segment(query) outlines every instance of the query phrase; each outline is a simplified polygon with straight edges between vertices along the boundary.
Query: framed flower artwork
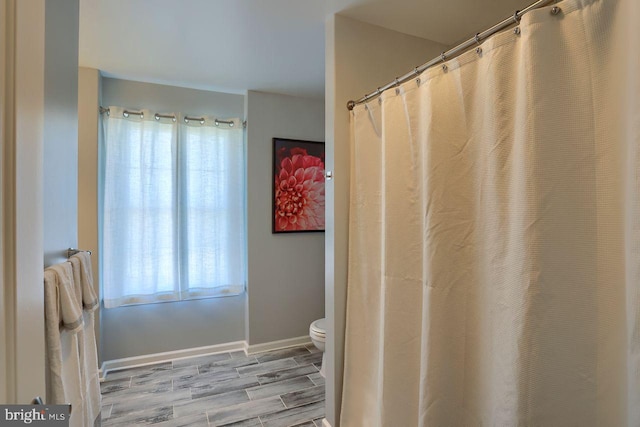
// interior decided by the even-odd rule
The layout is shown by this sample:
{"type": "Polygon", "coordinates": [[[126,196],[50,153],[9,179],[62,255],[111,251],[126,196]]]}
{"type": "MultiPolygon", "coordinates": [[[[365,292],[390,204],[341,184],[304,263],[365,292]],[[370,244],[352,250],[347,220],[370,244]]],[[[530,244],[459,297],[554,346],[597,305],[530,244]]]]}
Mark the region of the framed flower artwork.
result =
{"type": "Polygon", "coordinates": [[[311,232],[320,232],[325,230],[325,142],[317,142],[277,138],[273,138],[273,164],[272,233],[311,232]]]}

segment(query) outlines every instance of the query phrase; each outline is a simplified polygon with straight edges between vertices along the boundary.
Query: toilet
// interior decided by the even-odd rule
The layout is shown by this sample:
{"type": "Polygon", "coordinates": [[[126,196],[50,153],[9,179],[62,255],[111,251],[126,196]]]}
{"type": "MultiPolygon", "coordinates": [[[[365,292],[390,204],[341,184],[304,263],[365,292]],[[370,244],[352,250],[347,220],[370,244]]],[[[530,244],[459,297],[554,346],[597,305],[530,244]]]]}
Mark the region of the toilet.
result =
{"type": "Polygon", "coordinates": [[[318,348],[323,354],[322,359],[322,363],[320,373],[324,378],[325,374],[325,360],[326,356],[325,351],[325,341],[326,333],[325,322],[325,318],[321,318],[311,323],[309,330],[309,334],[312,341],[316,348],[318,348]]]}

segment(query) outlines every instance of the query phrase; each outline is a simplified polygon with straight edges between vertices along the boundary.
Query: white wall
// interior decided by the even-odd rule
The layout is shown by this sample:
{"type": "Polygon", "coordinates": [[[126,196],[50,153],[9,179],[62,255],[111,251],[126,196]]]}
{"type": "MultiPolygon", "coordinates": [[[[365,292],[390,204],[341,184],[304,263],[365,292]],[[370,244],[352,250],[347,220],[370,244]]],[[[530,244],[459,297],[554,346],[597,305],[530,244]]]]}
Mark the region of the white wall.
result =
{"type": "Polygon", "coordinates": [[[297,337],[307,336],[310,323],[314,320],[324,317],[324,233],[272,234],[272,137],[318,141],[324,141],[324,101],[250,91],[247,96],[247,162],[248,268],[247,341],[251,345],[297,337]]]}
{"type": "MultiPolygon", "coordinates": [[[[7,58],[9,49],[8,42],[8,34],[13,32],[9,25],[9,18],[7,8],[7,0],[0,0],[0,27],[6,30],[0,32],[0,163],[4,172],[5,156],[4,152],[9,138],[9,132],[7,120],[7,111],[14,108],[9,106],[13,101],[8,99],[8,93],[12,92],[13,82],[8,71],[13,65],[13,60],[7,58]]],[[[3,253],[0,257],[0,342],[4,344],[0,348],[0,402],[8,402],[8,378],[7,371],[14,367],[8,363],[9,349],[9,334],[7,328],[10,320],[7,315],[10,313],[5,295],[5,279],[4,254],[5,240],[4,223],[5,217],[4,210],[6,191],[4,187],[4,179],[0,175],[0,253],[3,253]]]]}
{"type": "MultiPolygon", "coordinates": [[[[97,142],[99,121],[100,89],[100,72],[95,69],[81,67],[78,71],[78,164],[77,168],[78,186],[78,223],[77,227],[78,239],[78,248],[93,252],[91,257],[95,291],[99,296],[98,261],[100,257],[97,232],[98,222],[98,196],[97,192],[98,148],[97,142]]],[[[95,330],[98,347],[98,354],[100,354],[101,310],[97,310],[95,317],[95,330]]]]}
{"type": "Polygon", "coordinates": [[[6,369],[1,378],[3,403],[29,403],[34,396],[45,396],[44,298],[43,285],[43,266],[63,254],[66,244],[75,244],[74,159],[77,134],[76,103],[78,35],[78,0],[62,0],[55,2],[55,8],[43,0],[20,1],[2,0],[0,4],[2,21],[2,66],[0,82],[3,86],[0,112],[2,116],[2,300],[2,370],[6,369]],[[46,248],[56,248],[57,253],[51,260],[44,256],[46,248]],[[44,154],[55,147],[61,151],[45,161],[44,154]],[[58,222],[59,217],[68,214],[71,218],[58,222]]]}
{"type": "Polygon", "coordinates": [[[327,186],[326,275],[327,338],[326,393],[326,417],[332,427],[339,427],[339,422],[342,393],[345,315],[346,301],[349,198],[350,145],[349,114],[346,105],[348,101],[357,99],[431,59],[447,49],[447,47],[434,42],[396,32],[341,16],[335,15],[328,19],[326,27],[326,118],[327,170],[334,170],[334,178],[327,186]]]}
{"type": "Polygon", "coordinates": [[[45,78],[44,82],[45,96],[44,141],[44,264],[49,265],[66,260],[66,248],[77,246],[77,179],[78,157],[77,153],[78,133],[78,35],[79,4],[78,0],[46,1],[45,45],[45,78]]]}
{"type": "Polygon", "coordinates": [[[14,287],[14,293],[10,292],[9,304],[15,303],[14,323],[15,337],[15,371],[9,371],[9,375],[14,375],[15,394],[8,399],[27,404],[36,394],[44,397],[45,386],[43,258],[43,188],[44,98],[45,42],[44,28],[45,24],[45,0],[26,2],[16,1],[15,76],[15,144],[10,154],[13,170],[6,175],[13,183],[5,182],[15,193],[3,199],[3,203],[14,197],[15,205],[8,208],[15,209],[12,223],[6,228],[15,232],[14,241],[6,248],[5,257],[15,255],[11,260],[14,276],[8,278],[6,286],[14,287]]]}

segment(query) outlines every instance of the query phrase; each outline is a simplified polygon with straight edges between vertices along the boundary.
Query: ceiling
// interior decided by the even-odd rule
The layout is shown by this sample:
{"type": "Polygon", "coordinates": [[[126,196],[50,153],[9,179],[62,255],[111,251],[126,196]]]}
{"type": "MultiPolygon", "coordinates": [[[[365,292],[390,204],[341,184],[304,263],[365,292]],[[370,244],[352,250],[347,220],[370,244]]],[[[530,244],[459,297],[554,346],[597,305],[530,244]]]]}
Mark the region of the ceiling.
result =
{"type": "Polygon", "coordinates": [[[253,90],[316,98],[324,98],[324,27],[327,16],[337,13],[362,21],[442,43],[452,45],[490,26],[529,4],[531,0],[206,0],[80,0],[79,65],[99,69],[107,76],[157,83],[235,93],[253,90]]]}

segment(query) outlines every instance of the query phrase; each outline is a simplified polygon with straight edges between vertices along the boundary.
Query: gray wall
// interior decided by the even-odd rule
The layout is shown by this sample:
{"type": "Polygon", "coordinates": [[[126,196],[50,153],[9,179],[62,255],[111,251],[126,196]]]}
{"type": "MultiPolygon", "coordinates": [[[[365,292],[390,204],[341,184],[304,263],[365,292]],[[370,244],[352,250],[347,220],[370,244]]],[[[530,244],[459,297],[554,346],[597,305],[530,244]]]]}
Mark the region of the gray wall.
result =
{"type": "MultiPolygon", "coordinates": [[[[94,86],[101,83],[101,106],[113,105],[131,108],[147,108],[158,111],[216,115],[222,117],[246,117],[249,123],[247,129],[248,293],[242,296],[101,309],[101,360],[110,360],[134,356],[245,340],[251,345],[308,335],[309,323],[324,316],[324,233],[304,233],[288,235],[271,235],[271,209],[272,137],[324,141],[324,101],[254,92],[249,92],[246,98],[242,96],[107,78],[97,79],[97,70],[81,69],[80,102],[82,106],[81,116],[93,121],[99,89],[94,86]]],[[[79,220],[81,231],[80,239],[90,249],[97,245],[97,184],[95,164],[97,160],[97,137],[94,124],[87,122],[82,128],[80,153],[82,161],[90,165],[80,169],[80,179],[90,184],[81,186],[79,220]]]]}
{"type": "Polygon", "coordinates": [[[340,409],[342,393],[345,318],[346,308],[349,196],[350,145],[349,113],[345,106],[349,100],[357,99],[394,79],[431,59],[448,48],[444,45],[361,22],[335,14],[328,19],[326,29],[326,118],[327,168],[333,170],[335,177],[327,186],[326,281],[327,330],[326,401],[326,417],[332,427],[339,427],[340,409]]]}
{"type": "Polygon", "coordinates": [[[45,105],[44,128],[44,164],[43,168],[44,182],[44,236],[43,245],[45,266],[66,260],[66,248],[77,246],[77,215],[78,209],[76,196],[78,159],[77,152],[78,129],[78,28],[79,4],[77,0],[61,0],[53,2],[46,2],[45,37],[45,105]]]}
{"type": "Polygon", "coordinates": [[[101,334],[101,360],[112,360],[126,357],[199,347],[244,340],[244,315],[245,295],[239,296],[128,306],[111,309],[102,309],[101,334]]]}
{"type": "Polygon", "coordinates": [[[247,204],[248,226],[248,265],[247,342],[251,345],[308,335],[308,329],[311,321],[324,317],[324,233],[272,234],[271,204],[272,180],[272,137],[319,141],[324,141],[324,102],[320,100],[305,99],[250,91],[247,96],[247,143],[248,151],[247,160],[248,200],[247,204]]]}
{"type": "MultiPolygon", "coordinates": [[[[244,317],[245,295],[231,297],[130,306],[101,310],[101,360],[108,360],[244,340],[244,317]]],[[[190,114],[203,114],[224,117],[244,117],[244,96],[107,78],[102,78],[102,106],[112,105],[133,108],[147,108],[161,112],[180,112],[190,114]]],[[[84,223],[86,214],[94,219],[97,212],[96,201],[85,204],[81,193],[80,223],[84,223]]],[[[97,219],[94,230],[82,233],[97,241],[97,219]]],[[[97,136],[91,141],[81,142],[97,145],[97,136]]],[[[86,173],[96,174],[95,169],[86,173]]]]}
{"type": "Polygon", "coordinates": [[[222,118],[239,117],[244,117],[244,96],[240,95],[192,89],[163,85],[102,77],[102,106],[112,105],[134,109],[145,108],[160,112],[178,112],[193,115],[201,114],[218,116],[222,118]]]}

